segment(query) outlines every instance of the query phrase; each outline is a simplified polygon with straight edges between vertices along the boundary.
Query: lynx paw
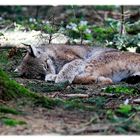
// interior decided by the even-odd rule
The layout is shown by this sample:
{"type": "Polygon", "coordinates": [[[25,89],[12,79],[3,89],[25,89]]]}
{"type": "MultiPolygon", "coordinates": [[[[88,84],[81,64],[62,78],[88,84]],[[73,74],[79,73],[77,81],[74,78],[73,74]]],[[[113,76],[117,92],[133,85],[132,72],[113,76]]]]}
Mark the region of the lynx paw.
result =
{"type": "Polygon", "coordinates": [[[59,83],[69,81],[67,82],[72,83],[74,80],[75,76],[84,71],[85,65],[84,61],[80,59],[75,59],[77,60],[74,60],[64,65],[63,67],[58,74],[56,78],[55,83],[59,83]]]}
{"type": "Polygon", "coordinates": [[[66,75],[67,76],[62,75],[58,75],[55,80],[55,83],[60,83],[68,81],[70,83],[72,83],[74,79],[75,76],[73,75],[70,76],[66,75]]]}
{"type": "Polygon", "coordinates": [[[45,76],[45,81],[55,81],[56,77],[56,74],[49,74],[45,76]]]}
{"type": "Polygon", "coordinates": [[[96,83],[99,83],[105,85],[109,84],[113,84],[113,82],[110,78],[106,78],[106,77],[101,76],[97,78],[96,83]]]}

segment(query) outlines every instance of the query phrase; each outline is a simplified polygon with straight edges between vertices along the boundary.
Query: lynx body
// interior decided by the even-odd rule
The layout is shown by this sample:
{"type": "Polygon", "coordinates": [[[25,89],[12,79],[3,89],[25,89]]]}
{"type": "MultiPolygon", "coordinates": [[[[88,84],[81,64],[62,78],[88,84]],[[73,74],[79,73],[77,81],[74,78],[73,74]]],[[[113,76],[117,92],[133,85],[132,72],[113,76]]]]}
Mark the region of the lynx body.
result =
{"type": "Polygon", "coordinates": [[[79,46],[57,45],[51,45],[45,46],[41,45],[43,46],[37,48],[33,47],[30,47],[20,66],[17,67],[16,71],[21,72],[19,73],[26,76],[31,75],[35,77],[39,74],[44,75],[46,81],[53,81],[56,83],[68,81],[71,83],[86,84],[95,83],[93,82],[99,83],[108,84],[121,81],[123,79],[129,77],[133,75],[139,75],[140,73],[140,55],[136,53],[125,52],[121,52],[114,49],[104,48],[98,48],[83,46],[79,46]]]}

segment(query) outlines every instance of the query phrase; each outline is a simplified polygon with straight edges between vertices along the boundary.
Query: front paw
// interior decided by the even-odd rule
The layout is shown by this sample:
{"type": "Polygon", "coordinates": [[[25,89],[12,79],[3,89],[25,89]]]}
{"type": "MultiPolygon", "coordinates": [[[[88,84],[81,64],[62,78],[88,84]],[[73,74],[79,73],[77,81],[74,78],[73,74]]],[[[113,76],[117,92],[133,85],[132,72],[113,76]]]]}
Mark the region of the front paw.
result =
{"type": "Polygon", "coordinates": [[[73,82],[74,78],[73,74],[72,76],[65,75],[67,76],[62,75],[58,75],[55,80],[55,83],[59,83],[68,82],[71,84],[73,82]]]}
{"type": "Polygon", "coordinates": [[[47,74],[45,77],[45,81],[50,82],[50,81],[54,82],[56,78],[56,75],[54,74],[47,74]]]}
{"type": "Polygon", "coordinates": [[[112,79],[111,79],[107,77],[101,76],[97,78],[96,83],[103,85],[106,85],[113,84],[113,83],[112,79]]]}

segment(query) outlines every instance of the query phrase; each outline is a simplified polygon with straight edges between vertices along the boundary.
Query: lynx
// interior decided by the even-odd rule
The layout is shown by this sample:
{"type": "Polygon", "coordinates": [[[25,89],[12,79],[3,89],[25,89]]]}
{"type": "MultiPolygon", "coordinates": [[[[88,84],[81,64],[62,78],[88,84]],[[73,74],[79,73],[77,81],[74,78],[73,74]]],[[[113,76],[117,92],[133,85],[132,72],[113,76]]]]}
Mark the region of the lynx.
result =
{"type": "MultiPolygon", "coordinates": [[[[80,46],[60,45],[47,45],[42,44],[42,45],[37,47],[28,45],[27,53],[26,54],[21,63],[16,69],[15,71],[19,73],[22,76],[29,78],[39,78],[44,79],[45,77],[46,81],[52,80],[58,82],[60,78],[57,78],[56,79],[56,75],[58,75],[57,77],[59,77],[59,71],[61,73],[62,73],[61,70],[69,65],[69,63],[71,64],[75,63],[75,65],[79,65],[79,64],[80,63],[76,64],[76,61],[80,59],[82,62],[87,59],[91,59],[100,54],[103,52],[113,51],[117,51],[115,49],[105,48],[96,47],[80,46]]],[[[75,66],[74,71],[78,71],[79,68],[78,68],[75,66]]],[[[84,64],[80,62],[82,65],[84,64]]],[[[73,69],[71,72],[73,73],[73,69]]],[[[75,73],[77,76],[78,74],[77,72],[77,74],[75,73]]],[[[69,79],[68,77],[65,79],[69,79]]],[[[72,82],[71,79],[70,82],[72,82]]]]}
{"type": "Polygon", "coordinates": [[[121,52],[114,49],[102,48],[98,48],[83,46],[56,45],[43,45],[39,47],[37,47],[29,46],[29,47],[28,51],[21,64],[17,67],[16,71],[17,71],[22,75],[32,77],[33,75],[36,79],[38,74],[39,75],[43,75],[46,81],[54,81],[55,83],[66,82],[64,81],[69,81],[69,83],[88,84],[95,83],[110,84],[120,82],[121,80],[134,75],[140,75],[140,54],[128,52],[121,52]]]}

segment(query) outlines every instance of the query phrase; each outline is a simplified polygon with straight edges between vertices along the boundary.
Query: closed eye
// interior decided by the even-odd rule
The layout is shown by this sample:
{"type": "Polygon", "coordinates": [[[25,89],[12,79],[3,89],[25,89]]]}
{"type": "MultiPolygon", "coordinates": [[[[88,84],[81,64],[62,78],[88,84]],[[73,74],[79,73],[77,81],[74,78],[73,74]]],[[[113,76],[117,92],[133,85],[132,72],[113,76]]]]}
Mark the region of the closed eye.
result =
{"type": "Polygon", "coordinates": [[[49,67],[47,63],[43,64],[43,69],[48,70],[49,67]]]}

